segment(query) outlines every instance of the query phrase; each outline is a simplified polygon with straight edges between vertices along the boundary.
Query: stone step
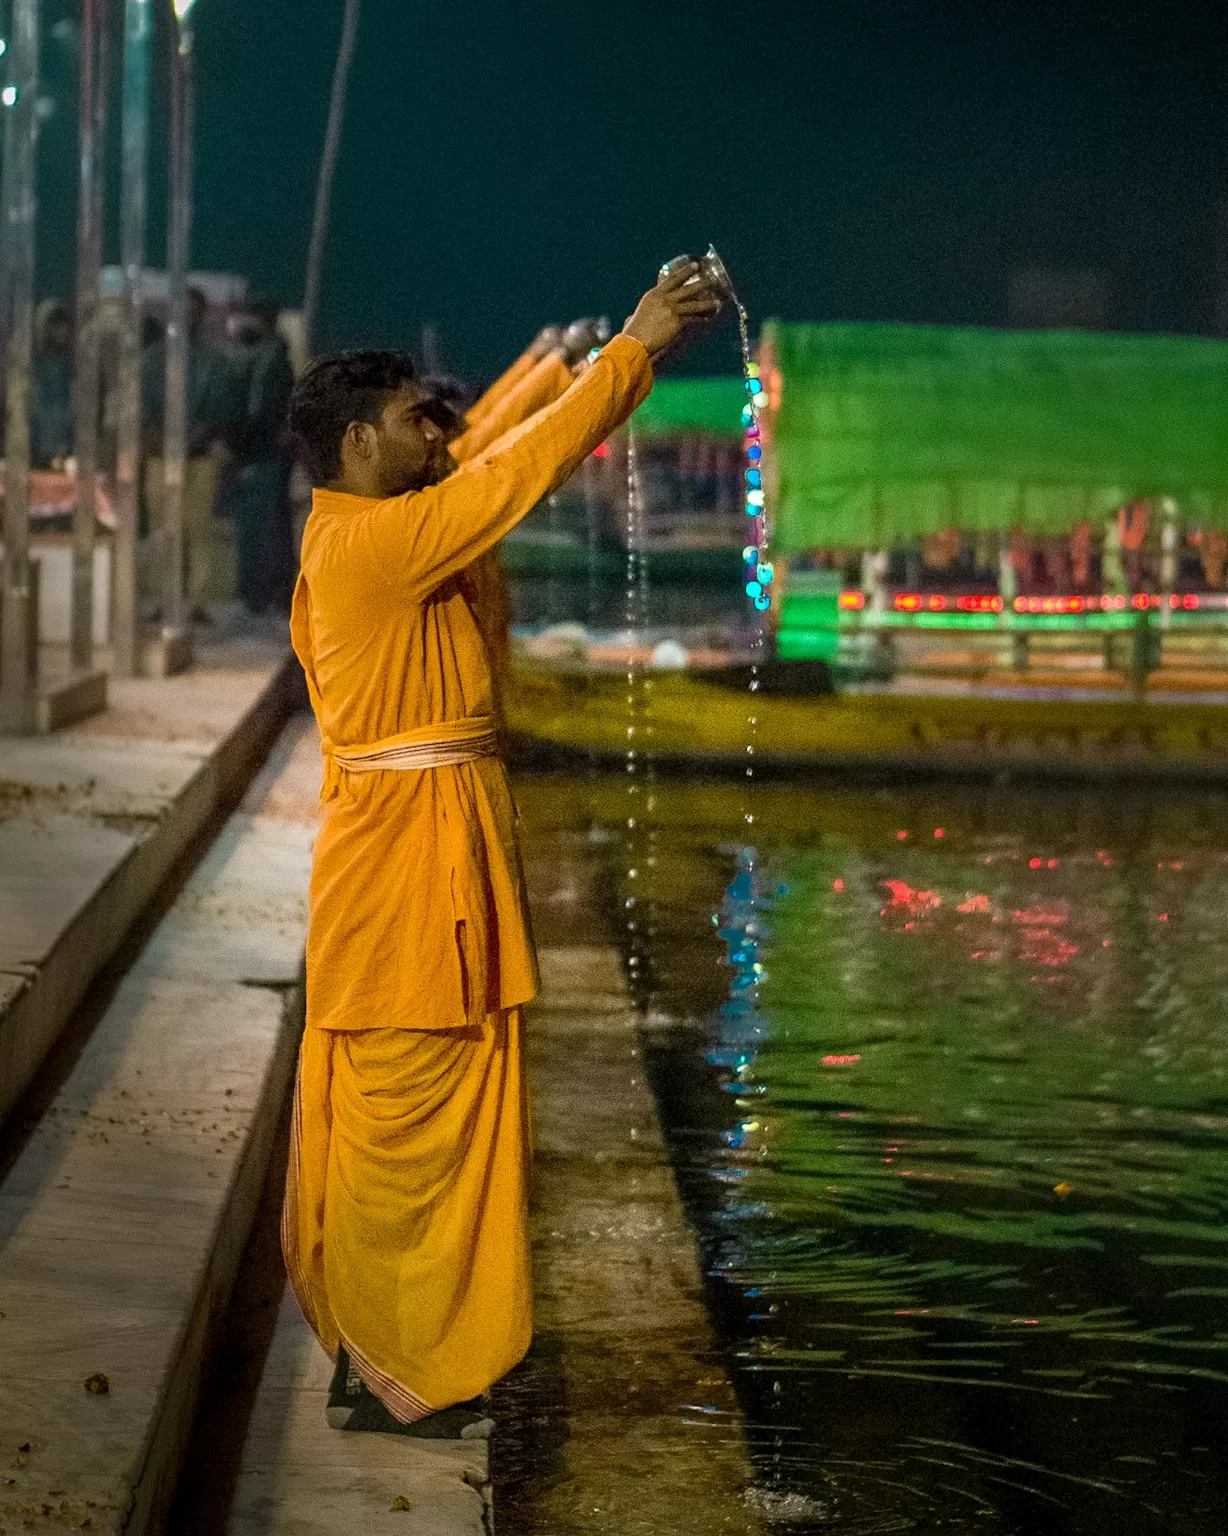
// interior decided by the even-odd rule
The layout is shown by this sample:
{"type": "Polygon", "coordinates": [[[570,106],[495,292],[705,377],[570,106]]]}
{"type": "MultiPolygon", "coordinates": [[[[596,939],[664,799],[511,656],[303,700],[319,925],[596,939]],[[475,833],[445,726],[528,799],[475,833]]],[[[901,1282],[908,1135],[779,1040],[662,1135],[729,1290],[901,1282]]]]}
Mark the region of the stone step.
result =
{"type": "Polygon", "coordinates": [[[90,986],[113,958],[170,873],[222,808],[235,802],[263,759],[299,695],[301,675],[283,643],[254,646],[236,659],[203,657],[199,669],[173,680],[113,680],[108,710],[74,729],[39,738],[0,738],[0,1121],[19,1099],[90,986]]]}
{"type": "MultiPolygon", "coordinates": [[[[0,1531],[71,1527],[140,1536],[162,1529],[191,1425],[212,1331],[227,1302],[265,1176],[273,1136],[291,1083],[301,1019],[300,971],[313,821],[310,814],[279,814],[276,786],[297,773],[318,785],[318,745],[294,724],[239,811],[232,815],[130,968],[74,1059],[50,1063],[58,1081],[38,1084],[35,1123],[6,1127],[0,1170],[0,1531]]],[[[216,787],[227,771],[200,761],[185,777],[187,795],[216,803],[216,791],[187,786],[208,777],[216,787]]],[[[251,707],[270,709],[267,686],[251,707]]]]}

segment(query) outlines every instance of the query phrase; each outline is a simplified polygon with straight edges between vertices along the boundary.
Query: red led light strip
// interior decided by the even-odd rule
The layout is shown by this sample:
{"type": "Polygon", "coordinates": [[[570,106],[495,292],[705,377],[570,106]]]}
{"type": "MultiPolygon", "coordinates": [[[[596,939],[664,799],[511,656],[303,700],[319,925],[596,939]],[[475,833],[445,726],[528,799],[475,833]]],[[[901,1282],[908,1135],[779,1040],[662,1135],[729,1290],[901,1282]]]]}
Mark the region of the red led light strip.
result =
{"type": "MultiPolygon", "coordinates": [[[[1074,614],[1099,611],[1118,611],[1130,606],[1137,610],[1161,608],[1167,604],[1171,609],[1190,611],[1202,607],[1207,600],[1195,593],[1161,595],[1140,593],[1128,598],[1125,594],[1016,597],[1013,601],[1014,612],[1022,614],[1074,614]]],[[[1002,598],[995,594],[952,595],[934,593],[903,592],[892,597],[892,607],[899,612],[930,612],[999,613],[1004,607],[1002,598]]],[[[867,606],[866,594],[857,590],[845,590],[838,595],[838,608],[847,611],[861,611],[867,606]]]]}

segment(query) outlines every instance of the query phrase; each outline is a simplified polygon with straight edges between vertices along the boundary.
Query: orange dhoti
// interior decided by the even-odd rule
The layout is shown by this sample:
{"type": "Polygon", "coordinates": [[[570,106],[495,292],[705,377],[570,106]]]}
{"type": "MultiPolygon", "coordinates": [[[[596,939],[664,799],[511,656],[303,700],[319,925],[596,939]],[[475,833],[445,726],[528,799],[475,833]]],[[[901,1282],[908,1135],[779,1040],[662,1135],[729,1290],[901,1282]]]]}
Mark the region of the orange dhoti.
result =
{"type": "Polygon", "coordinates": [[[405,1423],[481,1393],[523,1357],[531,1335],[531,1282],[527,1222],[530,1133],[524,1072],[522,1011],[515,1008],[489,1015],[481,1025],[446,1031],[379,1029],[356,1032],[308,1030],[304,1038],[296,1087],[282,1238],[291,1284],[305,1316],[330,1355],[343,1343],[364,1383],[405,1423]]]}

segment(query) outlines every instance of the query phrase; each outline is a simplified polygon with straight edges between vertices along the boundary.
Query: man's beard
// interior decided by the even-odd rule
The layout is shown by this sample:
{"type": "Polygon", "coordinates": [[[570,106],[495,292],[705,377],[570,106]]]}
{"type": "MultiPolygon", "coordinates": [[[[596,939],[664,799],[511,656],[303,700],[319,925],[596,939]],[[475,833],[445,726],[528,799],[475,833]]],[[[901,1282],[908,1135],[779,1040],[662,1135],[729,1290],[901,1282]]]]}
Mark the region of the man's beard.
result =
{"type": "Polygon", "coordinates": [[[417,476],[408,482],[386,490],[384,495],[391,496],[407,495],[430,488],[450,476],[459,467],[446,450],[440,455],[432,459],[417,476]]]}
{"type": "Polygon", "coordinates": [[[424,481],[424,485],[434,485],[449,477],[459,467],[448,449],[444,448],[441,453],[434,458],[428,469],[429,478],[424,481]]]}

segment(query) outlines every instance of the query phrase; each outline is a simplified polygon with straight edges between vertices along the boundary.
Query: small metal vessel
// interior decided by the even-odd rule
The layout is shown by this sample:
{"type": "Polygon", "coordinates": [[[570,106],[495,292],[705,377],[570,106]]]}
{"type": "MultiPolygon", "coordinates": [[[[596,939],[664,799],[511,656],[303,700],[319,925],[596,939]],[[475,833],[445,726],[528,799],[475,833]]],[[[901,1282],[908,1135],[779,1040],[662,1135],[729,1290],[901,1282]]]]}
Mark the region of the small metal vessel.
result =
{"type": "Polygon", "coordinates": [[[685,254],[678,256],[663,264],[659,272],[658,283],[669,276],[681,266],[692,261],[698,260],[700,271],[688,281],[688,285],[692,283],[703,282],[720,298],[736,301],[736,295],[729,273],[714,246],[710,245],[704,257],[696,258],[685,254]]]}

